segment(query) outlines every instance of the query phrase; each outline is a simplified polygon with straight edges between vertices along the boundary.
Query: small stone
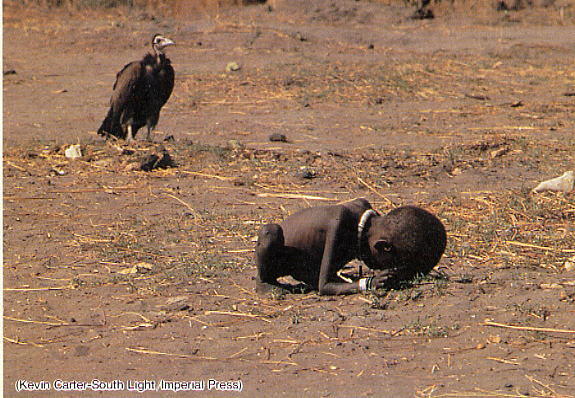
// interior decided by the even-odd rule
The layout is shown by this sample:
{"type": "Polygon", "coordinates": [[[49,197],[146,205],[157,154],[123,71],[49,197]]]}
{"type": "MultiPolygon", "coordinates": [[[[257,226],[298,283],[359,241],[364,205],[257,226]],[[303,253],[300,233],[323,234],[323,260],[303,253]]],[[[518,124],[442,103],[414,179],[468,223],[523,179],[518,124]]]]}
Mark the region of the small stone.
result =
{"type": "Polygon", "coordinates": [[[226,72],[233,72],[238,71],[242,68],[241,67],[238,63],[234,62],[229,62],[226,66],[226,72]]]}
{"type": "Polygon", "coordinates": [[[91,164],[97,167],[107,168],[113,164],[113,159],[109,158],[104,158],[106,159],[102,159],[91,162],[91,164]]]}
{"type": "Polygon", "coordinates": [[[306,166],[302,166],[296,173],[296,176],[302,178],[307,179],[311,179],[317,177],[317,175],[316,171],[306,166]]]}
{"type": "Polygon", "coordinates": [[[574,256],[570,258],[564,263],[564,269],[569,272],[575,270],[575,256],[574,256]]]}
{"type": "Polygon", "coordinates": [[[51,174],[54,175],[58,176],[62,176],[66,175],[66,172],[63,170],[59,169],[55,167],[53,167],[50,171],[51,174]]]}
{"type": "Polygon", "coordinates": [[[157,154],[153,153],[146,155],[140,162],[140,169],[144,171],[152,171],[153,169],[160,168],[177,167],[174,161],[166,150],[164,149],[157,154]]]}
{"type": "Polygon", "coordinates": [[[91,329],[89,330],[83,334],[81,342],[84,343],[97,339],[102,338],[102,335],[95,330],[93,329],[91,329]]]}
{"type": "Polygon", "coordinates": [[[186,303],[191,299],[187,296],[177,296],[169,298],[166,302],[165,305],[162,305],[158,306],[168,311],[184,311],[190,309],[190,305],[186,303]]]}
{"type": "Polygon", "coordinates": [[[488,339],[489,342],[492,343],[497,344],[501,343],[502,339],[500,336],[496,335],[497,336],[490,336],[488,339]]]}
{"type": "Polygon", "coordinates": [[[287,138],[286,135],[278,133],[274,133],[269,136],[269,140],[273,142],[287,142],[287,138]]]}
{"type": "Polygon", "coordinates": [[[240,150],[244,148],[245,146],[240,141],[233,139],[228,141],[228,147],[233,150],[240,150]]]}
{"type": "Polygon", "coordinates": [[[412,19],[419,20],[428,19],[432,19],[435,17],[433,11],[430,9],[426,9],[423,7],[419,7],[414,13],[411,17],[412,19]]]}
{"type": "Polygon", "coordinates": [[[304,42],[308,41],[307,37],[300,32],[296,32],[293,36],[296,40],[298,40],[302,42],[304,42]]]}
{"type": "Polygon", "coordinates": [[[487,95],[471,93],[467,93],[466,92],[465,97],[481,101],[486,101],[490,99],[487,95]]]}
{"type": "Polygon", "coordinates": [[[146,273],[153,269],[153,264],[148,263],[144,262],[140,262],[135,265],[135,266],[138,273],[146,273]]]}
{"type": "Polygon", "coordinates": [[[148,263],[143,262],[139,262],[132,267],[123,269],[117,272],[125,275],[129,274],[133,274],[140,273],[141,274],[149,272],[153,267],[153,265],[148,263]]]}
{"type": "Polygon", "coordinates": [[[50,154],[55,154],[60,153],[62,148],[57,144],[53,144],[51,145],[46,147],[45,150],[46,151],[50,154]]]}
{"type": "Polygon", "coordinates": [[[496,158],[504,155],[509,152],[510,149],[507,147],[504,147],[491,151],[490,154],[491,159],[495,159],[496,158]]]}
{"type": "Polygon", "coordinates": [[[159,156],[155,154],[150,154],[146,156],[145,156],[140,163],[140,169],[144,171],[149,171],[153,170],[156,166],[159,160],[159,156]]]}

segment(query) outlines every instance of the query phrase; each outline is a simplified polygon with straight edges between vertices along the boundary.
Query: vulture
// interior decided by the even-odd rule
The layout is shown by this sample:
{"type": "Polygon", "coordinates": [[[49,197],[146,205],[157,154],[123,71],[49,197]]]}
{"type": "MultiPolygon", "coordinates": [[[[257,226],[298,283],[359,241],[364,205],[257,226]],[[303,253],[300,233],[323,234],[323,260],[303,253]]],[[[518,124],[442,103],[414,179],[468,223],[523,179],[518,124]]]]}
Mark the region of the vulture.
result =
{"type": "Polygon", "coordinates": [[[98,130],[98,134],[108,137],[111,135],[129,141],[133,140],[138,130],[145,125],[147,129],[147,140],[151,140],[151,133],[158,122],[161,108],[168,100],[173,90],[175,73],[170,61],[165,54],[166,47],[176,45],[173,41],[157,33],[152,40],[153,54],[148,53],[142,60],[132,62],[124,66],[122,70],[117,73],[110,102],[110,108],[105,119],[98,130]]]}

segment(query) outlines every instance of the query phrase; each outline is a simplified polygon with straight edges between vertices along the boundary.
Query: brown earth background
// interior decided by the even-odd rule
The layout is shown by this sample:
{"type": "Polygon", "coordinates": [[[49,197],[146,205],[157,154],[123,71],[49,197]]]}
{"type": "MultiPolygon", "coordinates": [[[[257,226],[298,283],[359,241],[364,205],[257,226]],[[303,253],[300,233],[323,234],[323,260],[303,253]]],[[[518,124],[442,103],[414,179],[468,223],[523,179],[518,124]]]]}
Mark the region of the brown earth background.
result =
{"type": "MultiPolygon", "coordinates": [[[[575,397],[575,272],[564,267],[575,254],[574,193],[530,193],[531,187],[574,168],[575,3],[571,1],[432,1],[427,6],[415,1],[279,0],[253,4],[239,1],[43,1],[3,1],[4,121],[4,396],[140,396],[136,392],[15,392],[16,380],[242,380],[243,393],[209,391],[163,394],[168,396],[413,397],[575,397]],[[322,297],[315,294],[259,296],[254,293],[253,240],[260,225],[281,220],[298,209],[347,200],[364,196],[383,213],[401,204],[418,204],[439,215],[449,233],[448,249],[434,273],[403,289],[342,297],[322,297]],[[127,62],[143,57],[155,32],[162,32],[178,43],[169,54],[177,74],[174,94],[163,109],[153,143],[104,142],[95,132],[105,114],[116,72],[127,62]],[[139,164],[147,154],[167,152],[177,167],[140,171],[139,164]],[[80,143],[84,157],[71,161],[63,155],[68,145],[80,143]],[[270,142],[269,135],[284,134],[288,142],[270,142]],[[231,61],[241,69],[225,71],[231,61]]],[[[357,275],[355,262],[343,273],[357,275]]]]}

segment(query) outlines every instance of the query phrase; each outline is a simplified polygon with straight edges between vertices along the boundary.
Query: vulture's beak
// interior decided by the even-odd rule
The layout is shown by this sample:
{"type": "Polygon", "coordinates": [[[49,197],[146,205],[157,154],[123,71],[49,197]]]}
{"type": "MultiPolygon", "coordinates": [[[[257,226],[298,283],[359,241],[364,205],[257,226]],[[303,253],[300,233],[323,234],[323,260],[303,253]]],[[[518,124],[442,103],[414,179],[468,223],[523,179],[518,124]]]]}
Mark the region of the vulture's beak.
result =
{"type": "Polygon", "coordinates": [[[163,49],[169,46],[173,46],[177,44],[169,38],[163,38],[163,39],[160,46],[161,48],[162,49],[163,49]]]}

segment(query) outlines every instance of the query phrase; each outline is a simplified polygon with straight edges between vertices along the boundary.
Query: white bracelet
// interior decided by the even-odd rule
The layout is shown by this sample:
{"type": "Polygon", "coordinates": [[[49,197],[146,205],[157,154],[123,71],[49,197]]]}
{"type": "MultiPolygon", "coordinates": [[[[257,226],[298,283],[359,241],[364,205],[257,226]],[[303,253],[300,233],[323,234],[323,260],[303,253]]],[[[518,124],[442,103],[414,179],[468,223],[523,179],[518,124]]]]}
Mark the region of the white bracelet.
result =
{"type": "Polygon", "coordinates": [[[362,278],[360,279],[359,280],[359,291],[362,292],[367,291],[367,283],[369,278],[362,278]]]}

